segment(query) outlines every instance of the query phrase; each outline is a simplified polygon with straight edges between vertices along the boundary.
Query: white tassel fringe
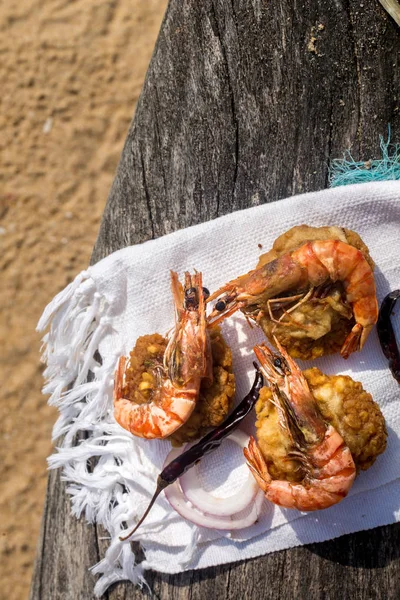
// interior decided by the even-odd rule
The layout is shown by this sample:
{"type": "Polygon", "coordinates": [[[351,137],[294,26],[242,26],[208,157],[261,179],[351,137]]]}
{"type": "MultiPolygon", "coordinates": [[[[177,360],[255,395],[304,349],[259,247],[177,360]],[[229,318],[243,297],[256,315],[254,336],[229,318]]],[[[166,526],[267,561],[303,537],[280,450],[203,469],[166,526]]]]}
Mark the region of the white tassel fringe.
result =
{"type": "Polygon", "coordinates": [[[100,597],[112,583],[122,580],[129,580],[140,587],[147,585],[143,576],[147,563],[136,564],[129,542],[122,543],[118,538],[125,530],[125,522],[130,524],[139,516],[138,509],[129,500],[129,488],[142,489],[147,492],[152,483],[151,473],[138,473],[137,465],[132,464],[132,458],[137,457],[139,450],[133,447],[131,434],[123,430],[115,423],[112,413],[112,378],[120,351],[104,362],[95,357],[101,339],[108,333],[110,326],[108,316],[110,308],[105,298],[99,293],[89,269],[80,274],[62,291],[47,306],[37,326],[38,331],[49,330],[44,336],[42,360],[47,364],[44,375],[46,381],[42,392],[50,395],[49,404],[59,407],[60,415],[53,429],[53,440],[64,436],[57,453],[48,458],[49,468],[63,468],[62,479],[69,483],[67,490],[71,497],[72,511],[77,518],[84,514],[88,522],[102,524],[110,533],[111,543],[103,560],[93,567],[92,572],[102,574],[95,585],[95,594],[100,597]],[[83,433],[88,437],[76,444],[76,436],[83,433]]]}

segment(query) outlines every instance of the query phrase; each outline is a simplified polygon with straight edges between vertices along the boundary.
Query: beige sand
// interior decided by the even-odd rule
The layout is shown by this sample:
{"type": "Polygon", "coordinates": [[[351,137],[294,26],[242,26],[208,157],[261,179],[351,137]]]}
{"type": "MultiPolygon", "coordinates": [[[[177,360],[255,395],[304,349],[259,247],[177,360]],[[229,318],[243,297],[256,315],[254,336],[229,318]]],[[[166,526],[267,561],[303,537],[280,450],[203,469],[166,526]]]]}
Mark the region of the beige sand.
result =
{"type": "Polygon", "coordinates": [[[0,190],[0,336],[2,379],[0,407],[0,475],[1,481],[0,502],[1,596],[10,600],[20,600],[28,594],[46,486],[46,458],[51,450],[51,430],[57,411],[49,408],[40,392],[42,381],[39,359],[40,340],[34,329],[45,304],[88,263],[109,189],[166,6],[166,0],[60,0],[22,2],[10,0],[0,5],[0,79],[1,83],[0,190]]]}

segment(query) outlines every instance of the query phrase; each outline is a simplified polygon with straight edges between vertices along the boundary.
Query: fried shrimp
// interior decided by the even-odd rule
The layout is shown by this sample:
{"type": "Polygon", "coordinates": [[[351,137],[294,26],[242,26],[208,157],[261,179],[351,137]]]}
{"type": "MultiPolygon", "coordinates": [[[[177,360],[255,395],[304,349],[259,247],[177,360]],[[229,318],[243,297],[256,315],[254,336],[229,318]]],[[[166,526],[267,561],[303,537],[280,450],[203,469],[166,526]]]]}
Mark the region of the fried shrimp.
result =
{"type": "MultiPolygon", "coordinates": [[[[349,244],[337,239],[309,241],[295,249],[280,255],[273,260],[226,284],[209,297],[209,301],[218,299],[209,318],[209,324],[216,324],[239,309],[249,318],[262,326],[265,317],[277,327],[293,328],[311,339],[317,339],[329,332],[332,326],[331,320],[324,324],[322,317],[327,307],[347,319],[354,317],[355,323],[344,339],[341,348],[341,354],[345,359],[353,352],[362,348],[378,316],[378,309],[375,284],[372,268],[362,252],[349,244]],[[320,305],[320,318],[316,319],[312,316],[317,304],[320,305]],[[280,309],[280,317],[275,316],[276,309],[280,309]]],[[[267,335],[272,333],[264,327],[267,335]]]]}
{"type": "MultiPolygon", "coordinates": [[[[384,417],[379,406],[368,392],[364,390],[362,384],[345,375],[327,375],[315,367],[302,371],[324,420],[338,431],[351,452],[357,471],[370,469],[379,455],[386,451],[387,433],[384,417]]],[[[278,409],[273,400],[272,388],[263,387],[256,405],[256,438],[271,475],[273,479],[283,479],[294,482],[300,482],[304,476],[301,464],[294,459],[288,458],[293,447],[286,430],[280,426],[278,409]]]]}
{"type": "Polygon", "coordinates": [[[252,437],[248,447],[244,452],[249,467],[268,500],[285,508],[295,508],[302,511],[310,511],[327,508],[339,502],[346,496],[352,485],[356,475],[356,468],[350,451],[338,431],[331,425],[326,423],[319,412],[316,402],[300,369],[276,340],[279,352],[272,353],[266,346],[256,346],[255,352],[271,388],[274,402],[277,408],[280,426],[287,435],[292,449],[288,453],[288,458],[297,462],[301,467],[303,475],[301,481],[295,482],[272,478],[266,462],[256,441],[252,437]]]}
{"type": "Polygon", "coordinates": [[[147,438],[164,438],[170,435],[188,420],[194,409],[198,398],[201,381],[205,378],[212,378],[212,361],[209,338],[207,333],[204,296],[208,293],[202,286],[202,273],[189,274],[185,272],[185,283],[184,288],[179,282],[177,274],[171,271],[171,285],[176,311],[176,324],[170,335],[168,343],[162,356],[162,363],[156,361],[157,353],[162,347],[154,346],[155,356],[152,372],[139,385],[139,390],[148,395],[147,400],[141,403],[133,401],[127,396],[126,373],[129,363],[125,357],[120,357],[114,380],[114,415],[119,424],[136,436],[147,438]]]}

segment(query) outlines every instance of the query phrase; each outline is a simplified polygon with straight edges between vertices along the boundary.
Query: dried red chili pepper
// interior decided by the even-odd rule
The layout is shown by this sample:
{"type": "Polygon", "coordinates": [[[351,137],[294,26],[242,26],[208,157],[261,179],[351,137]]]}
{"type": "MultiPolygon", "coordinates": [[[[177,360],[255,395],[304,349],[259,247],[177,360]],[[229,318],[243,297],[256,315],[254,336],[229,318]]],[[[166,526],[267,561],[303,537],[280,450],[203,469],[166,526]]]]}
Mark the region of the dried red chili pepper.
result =
{"type": "Polygon", "coordinates": [[[159,475],[157,479],[157,488],[144,514],[133,530],[127,535],[119,538],[122,541],[128,539],[138,528],[145,519],[159,494],[168,486],[173,483],[191,467],[207,454],[219,447],[224,439],[228,437],[232,431],[238,427],[238,426],[254,407],[259,397],[260,390],[264,384],[263,377],[258,366],[254,361],[254,366],[256,370],[256,374],[254,382],[250,391],[247,395],[222,424],[207,434],[197,443],[168,464],[159,475]]]}
{"type": "Polygon", "coordinates": [[[400,290],[395,290],[387,295],[382,302],[377,323],[377,329],[381,347],[384,354],[388,360],[390,369],[394,378],[400,383],[400,355],[393,328],[390,318],[395,305],[400,296],[400,290]]]}

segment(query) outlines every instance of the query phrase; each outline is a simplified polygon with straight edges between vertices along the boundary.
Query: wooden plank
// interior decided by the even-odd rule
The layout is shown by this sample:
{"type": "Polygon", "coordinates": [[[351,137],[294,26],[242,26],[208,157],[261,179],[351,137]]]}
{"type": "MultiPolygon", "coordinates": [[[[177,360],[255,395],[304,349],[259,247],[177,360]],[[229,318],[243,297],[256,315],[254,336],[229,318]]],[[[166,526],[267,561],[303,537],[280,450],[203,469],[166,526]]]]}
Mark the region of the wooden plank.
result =
{"type": "MultiPolygon", "coordinates": [[[[114,251],[229,212],[303,192],[327,187],[329,159],[340,156],[346,148],[365,160],[378,155],[380,134],[385,134],[390,122],[394,140],[399,138],[399,31],[377,2],[298,0],[271,2],[260,0],[170,0],[134,119],[108,200],[91,263],[114,251]]],[[[358,598],[400,598],[399,556],[400,527],[396,525],[347,536],[331,542],[300,547],[245,562],[171,576],[149,573],[148,581],[156,597],[169,599],[217,597],[234,598],[328,598],[336,596],[358,598]]],[[[50,477],[30,599],[93,599],[94,577],[87,571],[104,553],[106,545],[101,532],[70,516],[69,502],[57,472],[50,477]]],[[[104,596],[112,600],[145,596],[130,584],[119,584],[104,596]]]]}

